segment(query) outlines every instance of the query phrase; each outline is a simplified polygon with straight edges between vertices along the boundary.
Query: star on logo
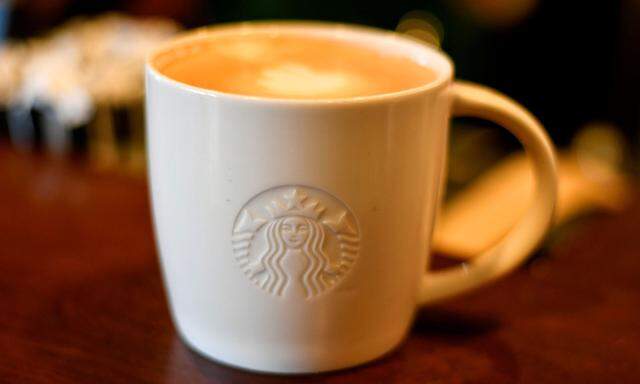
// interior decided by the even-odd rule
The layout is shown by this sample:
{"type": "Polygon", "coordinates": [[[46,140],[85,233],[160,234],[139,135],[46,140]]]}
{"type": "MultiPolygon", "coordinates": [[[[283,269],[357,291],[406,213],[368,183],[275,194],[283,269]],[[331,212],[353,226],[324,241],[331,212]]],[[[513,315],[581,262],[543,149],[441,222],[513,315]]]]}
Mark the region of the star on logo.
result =
{"type": "Polygon", "coordinates": [[[296,188],[295,187],[282,195],[283,203],[279,197],[273,200],[265,208],[272,218],[278,218],[284,216],[301,216],[313,219],[317,219],[322,215],[325,210],[325,208],[316,200],[307,199],[308,195],[296,188]]]}
{"type": "Polygon", "coordinates": [[[284,196],[286,201],[286,210],[292,210],[294,209],[299,210],[304,210],[303,202],[307,199],[307,195],[297,189],[297,188],[290,191],[290,193],[284,196]]]}

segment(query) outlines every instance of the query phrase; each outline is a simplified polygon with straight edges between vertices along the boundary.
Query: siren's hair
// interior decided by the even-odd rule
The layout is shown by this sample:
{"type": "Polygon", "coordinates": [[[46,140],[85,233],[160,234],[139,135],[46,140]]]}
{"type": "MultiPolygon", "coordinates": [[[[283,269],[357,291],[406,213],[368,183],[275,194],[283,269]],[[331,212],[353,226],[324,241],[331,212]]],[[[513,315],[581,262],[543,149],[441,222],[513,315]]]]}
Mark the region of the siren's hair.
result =
{"type": "MultiPolygon", "coordinates": [[[[302,216],[309,229],[309,233],[305,242],[302,247],[302,253],[308,258],[308,266],[302,276],[301,282],[306,292],[307,298],[317,295],[327,288],[327,283],[324,272],[330,270],[330,261],[323,249],[325,238],[324,228],[314,220],[302,216]]],[[[259,285],[269,292],[281,295],[289,280],[288,276],[281,263],[286,253],[286,246],[280,234],[281,226],[286,217],[282,217],[267,223],[265,230],[267,248],[259,258],[267,270],[267,276],[259,285]]]]}
{"type": "Polygon", "coordinates": [[[325,240],[325,233],[323,228],[314,220],[305,219],[310,227],[310,233],[303,247],[304,254],[309,258],[309,266],[303,275],[303,284],[307,292],[307,297],[315,296],[326,289],[327,283],[324,279],[324,273],[330,265],[330,260],[324,252],[323,247],[325,240]]]}
{"type": "Polygon", "coordinates": [[[260,286],[269,292],[281,295],[284,288],[288,280],[287,276],[279,262],[286,250],[283,240],[278,234],[281,226],[282,220],[275,220],[268,223],[265,229],[265,233],[267,248],[263,254],[259,258],[267,270],[267,277],[261,282],[260,286]]]}

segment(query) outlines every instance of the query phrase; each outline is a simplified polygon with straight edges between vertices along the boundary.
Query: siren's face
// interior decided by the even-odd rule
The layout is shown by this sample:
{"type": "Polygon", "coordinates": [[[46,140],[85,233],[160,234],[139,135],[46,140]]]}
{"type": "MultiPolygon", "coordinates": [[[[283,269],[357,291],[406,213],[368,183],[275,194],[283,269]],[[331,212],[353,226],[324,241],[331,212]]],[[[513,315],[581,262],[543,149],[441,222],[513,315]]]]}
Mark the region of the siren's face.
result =
{"type": "Polygon", "coordinates": [[[310,227],[307,221],[301,217],[293,216],[295,217],[288,217],[284,219],[280,227],[280,234],[284,242],[288,248],[301,248],[309,236],[310,227]]]}

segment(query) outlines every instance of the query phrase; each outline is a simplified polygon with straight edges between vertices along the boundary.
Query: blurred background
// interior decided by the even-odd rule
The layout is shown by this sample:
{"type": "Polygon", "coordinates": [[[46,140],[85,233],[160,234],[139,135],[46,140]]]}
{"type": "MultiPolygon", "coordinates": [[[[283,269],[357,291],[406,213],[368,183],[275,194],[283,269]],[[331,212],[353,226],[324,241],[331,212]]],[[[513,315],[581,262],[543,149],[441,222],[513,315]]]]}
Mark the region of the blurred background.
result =
{"type": "MultiPolygon", "coordinates": [[[[559,221],[595,208],[606,211],[623,209],[640,163],[638,134],[640,125],[640,0],[569,2],[542,0],[446,0],[340,1],[245,0],[241,1],[181,0],[82,1],[78,0],[0,0],[0,143],[22,153],[32,153],[110,172],[125,172],[143,178],[145,169],[142,100],[142,65],[146,51],[183,29],[226,22],[259,19],[311,19],[363,24],[409,34],[446,51],[456,64],[457,77],[494,87],[522,103],[540,119],[561,151],[561,195],[559,221]]],[[[475,183],[518,198],[517,189],[528,169],[515,152],[520,150],[515,140],[492,124],[474,119],[457,119],[452,123],[451,154],[448,191],[459,200],[452,203],[452,211],[468,212],[468,205],[488,204],[475,183]]],[[[443,244],[455,237],[454,231],[470,219],[457,216],[444,221],[443,244]]]]}

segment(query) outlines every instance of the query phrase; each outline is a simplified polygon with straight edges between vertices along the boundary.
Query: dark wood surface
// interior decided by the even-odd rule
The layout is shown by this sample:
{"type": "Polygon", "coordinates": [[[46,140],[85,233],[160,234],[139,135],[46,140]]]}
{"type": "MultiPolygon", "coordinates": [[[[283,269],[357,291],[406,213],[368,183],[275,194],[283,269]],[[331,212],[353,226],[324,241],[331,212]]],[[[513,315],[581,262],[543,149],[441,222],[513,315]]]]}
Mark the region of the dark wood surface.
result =
{"type": "Polygon", "coordinates": [[[389,383],[640,383],[640,202],[620,215],[593,217],[582,222],[536,260],[504,280],[472,294],[420,312],[408,340],[391,355],[365,366],[330,374],[289,378],[248,373],[213,363],[186,348],[178,338],[170,322],[154,248],[145,180],[140,177],[109,174],[40,155],[18,154],[0,144],[0,383],[275,383],[280,382],[389,383]]]}

